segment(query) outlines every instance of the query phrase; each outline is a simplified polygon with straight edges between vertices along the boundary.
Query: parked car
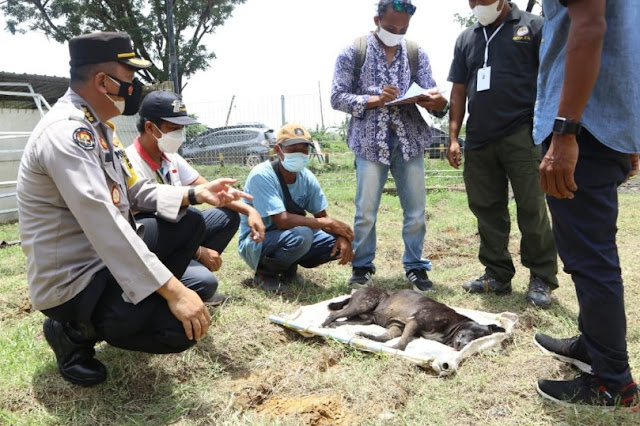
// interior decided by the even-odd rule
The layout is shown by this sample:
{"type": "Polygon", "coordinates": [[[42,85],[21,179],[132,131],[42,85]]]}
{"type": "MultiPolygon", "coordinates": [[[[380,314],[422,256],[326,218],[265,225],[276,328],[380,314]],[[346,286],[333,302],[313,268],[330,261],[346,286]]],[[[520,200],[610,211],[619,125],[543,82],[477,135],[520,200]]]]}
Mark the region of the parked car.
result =
{"type": "Polygon", "coordinates": [[[210,165],[222,162],[226,164],[244,164],[253,167],[269,158],[270,149],[275,143],[274,131],[266,127],[259,127],[243,125],[237,125],[215,128],[209,128],[198,135],[186,141],[182,146],[181,153],[184,158],[193,163],[210,165]]]}
{"type": "MultiPolygon", "coordinates": [[[[432,135],[432,142],[431,146],[425,149],[425,155],[432,159],[446,159],[448,149],[449,145],[449,134],[437,128],[431,127],[432,135]]],[[[465,142],[463,138],[458,138],[458,140],[461,150],[462,155],[464,155],[464,144],[465,142]]]]}

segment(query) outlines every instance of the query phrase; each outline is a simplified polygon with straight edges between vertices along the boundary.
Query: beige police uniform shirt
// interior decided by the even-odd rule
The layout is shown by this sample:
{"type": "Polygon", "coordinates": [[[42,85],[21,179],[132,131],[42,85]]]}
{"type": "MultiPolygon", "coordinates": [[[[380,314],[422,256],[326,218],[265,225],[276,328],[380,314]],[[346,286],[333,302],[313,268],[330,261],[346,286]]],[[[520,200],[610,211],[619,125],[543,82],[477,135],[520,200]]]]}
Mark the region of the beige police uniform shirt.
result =
{"type": "Polygon", "coordinates": [[[39,123],[33,131],[25,148],[18,173],[17,192],[20,232],[23,250],[27,258],[27,271],[31,301],[34,309],[43,310],[58,306],[71,299],[90,284],[96,272],[107,266],[123,290],[123,298],[135,304],[143,300],[169,280],[172,274],[147,247],[136,233],[130,210],[153,211],[166,220],[177,221],[185,212],[180,206],[184,193],[184,188],[162,185],[138,177],[127,159],[120,141],[114,135],[114,127],[109,123],[102,123],[84,100],[70,88],[39,123]]]}

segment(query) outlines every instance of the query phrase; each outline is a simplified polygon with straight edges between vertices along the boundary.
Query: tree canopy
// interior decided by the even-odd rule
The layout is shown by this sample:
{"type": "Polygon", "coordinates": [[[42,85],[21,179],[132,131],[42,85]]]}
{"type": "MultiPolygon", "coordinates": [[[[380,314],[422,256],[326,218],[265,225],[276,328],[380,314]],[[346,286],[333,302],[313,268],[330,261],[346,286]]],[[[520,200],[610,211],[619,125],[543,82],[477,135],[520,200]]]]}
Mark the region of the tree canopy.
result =
{"type": "MultiPolygon", "coordinates": [[[[0,0],[0,11],[5,15],[6,29],[13,34],[31,31],[42,31],[47,36],[62,43],[77,35],[98,31],[126,31],[131,37],[137,54],[153,61],[154,65],[148,70],[142,72],[142,77],[148,82],[169,81],[170,60],[168,44],[168,33],[166,21],[166,2],[159,0],[0,0]]],[[[209,51],[203,43],[204,36],[212,33],[230,17],[236,5],[243,3],[247,0],[174,0],[174,24],[176,51],[178,62],[178,85],[184,87],[183,78],[188,78],[198,71],[207,69],[216,54],[209,51]]]]}
{"type": "MultiPolygon", "coordinates": [[[[465,15],[458,13],[454,13],[454,22],[458,23],[461,27],[466,28],[471,27],[476,21],[476,19],[472,13],[469,13],[465,15]]],[[[525,10],[528,12],[532,12],[533,8],[537,5],[541,3],[537,0],[527,0],[527,5],[525,10]]]]}

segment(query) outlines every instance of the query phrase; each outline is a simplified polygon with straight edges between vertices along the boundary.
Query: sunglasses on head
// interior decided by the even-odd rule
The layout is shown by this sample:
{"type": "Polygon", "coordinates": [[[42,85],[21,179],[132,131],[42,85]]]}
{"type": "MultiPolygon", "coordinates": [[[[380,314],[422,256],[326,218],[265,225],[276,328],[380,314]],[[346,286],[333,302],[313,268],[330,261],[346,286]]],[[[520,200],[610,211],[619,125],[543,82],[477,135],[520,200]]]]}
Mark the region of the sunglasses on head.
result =
{"type": "Polygon", "coordinates": [[[400,12],[404,11],[410,15],[414,14],[416,10],[416,6],[401,0],[393,0],[392,6],[394,11],[400,12]]]}

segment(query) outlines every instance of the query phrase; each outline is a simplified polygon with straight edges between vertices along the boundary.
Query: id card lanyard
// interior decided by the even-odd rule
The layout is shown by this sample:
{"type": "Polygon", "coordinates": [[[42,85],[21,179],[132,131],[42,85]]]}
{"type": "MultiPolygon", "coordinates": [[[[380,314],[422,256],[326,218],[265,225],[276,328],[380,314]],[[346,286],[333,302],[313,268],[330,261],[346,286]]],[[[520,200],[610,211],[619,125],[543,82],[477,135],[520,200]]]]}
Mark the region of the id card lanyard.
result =
{"type": "Polygon", "coordinates": [[[487,37],[486,27],[483,27],[484,38],[486,42],[484,56],[484,64],[482,68],[478,69],[477,82],[477,92],[489,90],[491,85],[491,68],[488,64],[489,44],[498,33],[504,25],[504,21],[493,33],[491,37],[487,37]]]}

